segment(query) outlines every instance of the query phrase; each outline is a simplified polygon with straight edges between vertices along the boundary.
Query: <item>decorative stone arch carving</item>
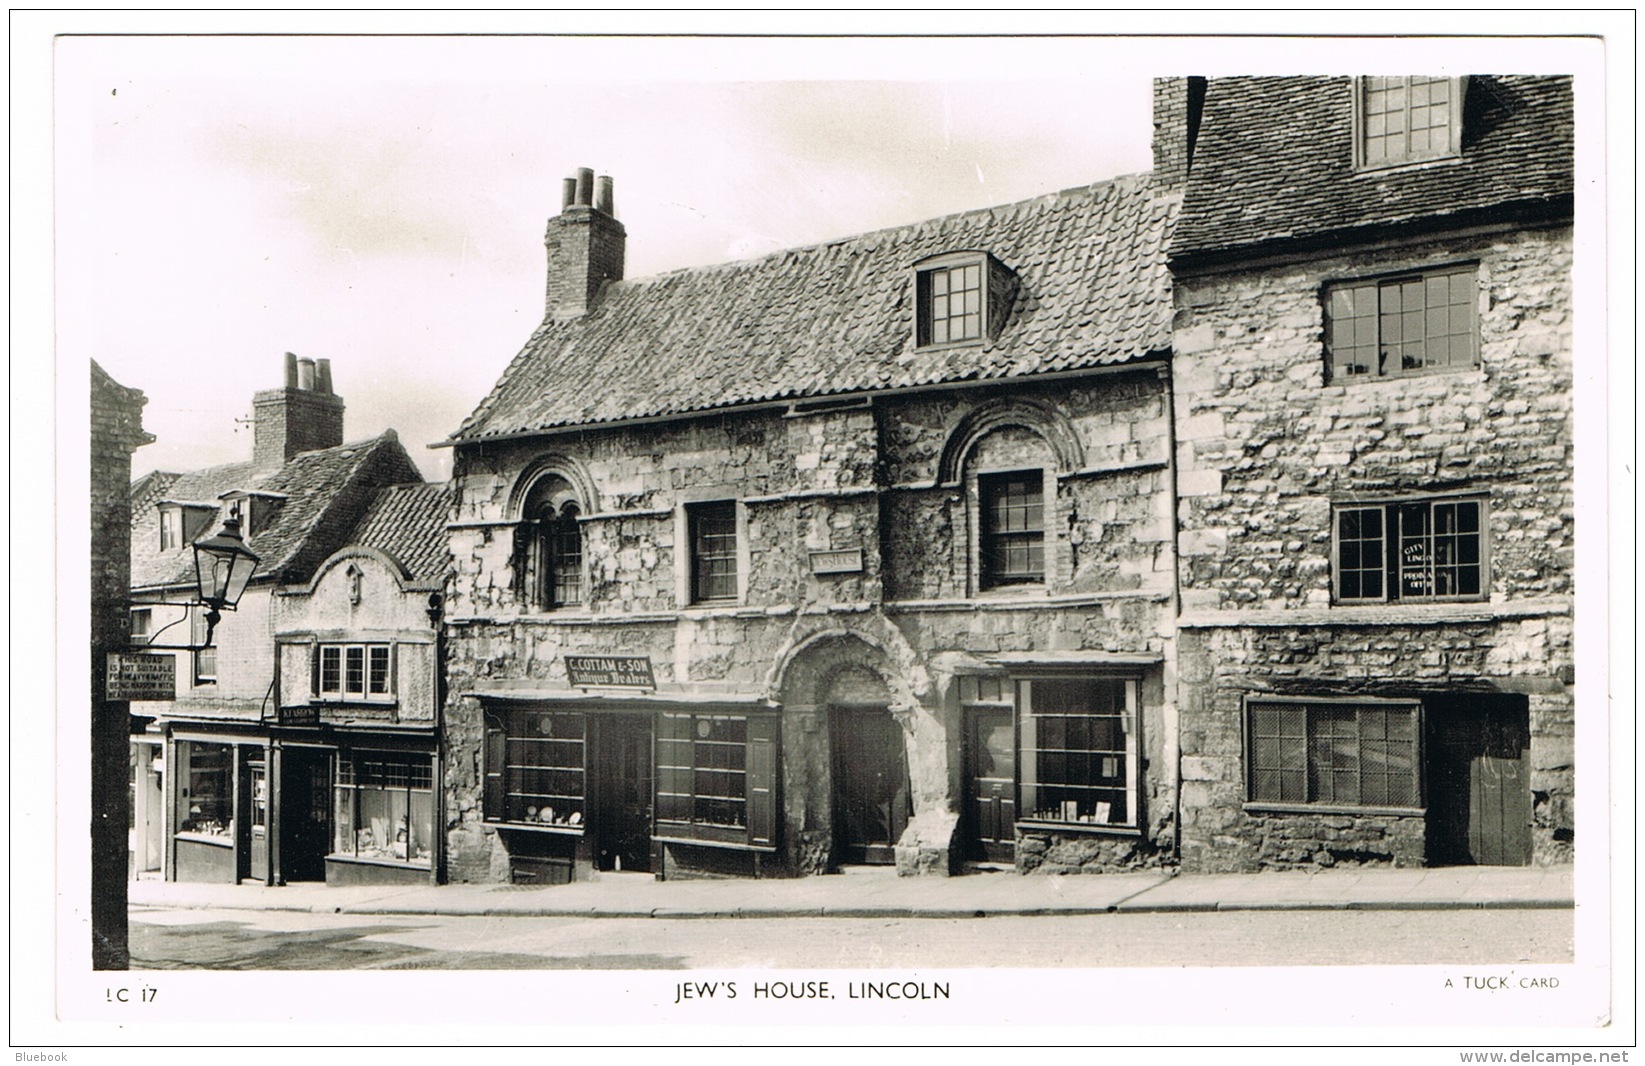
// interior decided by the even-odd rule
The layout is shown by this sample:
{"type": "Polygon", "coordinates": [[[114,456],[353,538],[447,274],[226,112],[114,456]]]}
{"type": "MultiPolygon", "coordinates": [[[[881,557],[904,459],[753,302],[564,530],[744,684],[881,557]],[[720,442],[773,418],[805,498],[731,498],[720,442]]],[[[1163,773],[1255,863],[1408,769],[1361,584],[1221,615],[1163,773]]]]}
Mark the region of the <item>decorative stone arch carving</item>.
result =
{"type": "Polygon", "coordinates": [[[959,485],[964,477],[965,463],[983,437],[999,429],[1017,427],[1029,430],[1044,439],[1052,453],[1058,473],[1068,473],[1081,469],[1084,464],[1083,448],[1069,420],[1054,406],[1035,400],[1017,398],[987,401],[964,414],[951,429],[939,460],[937,479],[939,484],[951,487],[959,485]]]}
{"type": "Polygon", "coordinates": [[[924,670],[913,662],[903,663],[893,648],[871,635],[853,629],[833,628],[814,632],[789,644],[781,653],[768,683],[774,699],[786,706],[814,708],[826,703],[833,689],[850,671],[861,670],[873,676],[883,688],[893,717],[906,728],[921,696],[930,688],[924,670]]]}
{"type": "Polygon", "coordinates": [[[585,467],[579,460],[560,454],[549,454],[537,458],[526,466],[511,488],[508,503],[508,514],[513,519],[522,520],[526,517],[523,512],[526,503],[537,483],[546,477],[558,476],[568,484],[582,514],[590,514],[600,510],[593,481],[585,467]]]}

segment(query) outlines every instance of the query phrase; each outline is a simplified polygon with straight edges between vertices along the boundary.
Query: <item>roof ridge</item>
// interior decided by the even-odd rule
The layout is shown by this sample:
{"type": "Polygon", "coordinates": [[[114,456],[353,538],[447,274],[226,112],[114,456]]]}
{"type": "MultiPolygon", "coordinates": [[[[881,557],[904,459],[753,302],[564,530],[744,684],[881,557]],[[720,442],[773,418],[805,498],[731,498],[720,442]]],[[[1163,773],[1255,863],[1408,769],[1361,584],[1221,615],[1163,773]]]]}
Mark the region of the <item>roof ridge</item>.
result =
{"type": "Polygon", "coordinates": [[[1153,177],[1151,171],[1120,175],[1083,185],[1052,191],[1021,199],[966,209],[805,244],[781,248],[757,257],[686,266],[635,278],[626,278],[612,283],[612,287],[645,285],[692,274],[746,269],[777,259],[824,251],[851,243],[950,223],[972,216],[981,216],[1017,209],[1045,202],[1048,207],[1054,201],[1074,198],[1127,184],[1136,184],[1141,179],[1153,177]]]}

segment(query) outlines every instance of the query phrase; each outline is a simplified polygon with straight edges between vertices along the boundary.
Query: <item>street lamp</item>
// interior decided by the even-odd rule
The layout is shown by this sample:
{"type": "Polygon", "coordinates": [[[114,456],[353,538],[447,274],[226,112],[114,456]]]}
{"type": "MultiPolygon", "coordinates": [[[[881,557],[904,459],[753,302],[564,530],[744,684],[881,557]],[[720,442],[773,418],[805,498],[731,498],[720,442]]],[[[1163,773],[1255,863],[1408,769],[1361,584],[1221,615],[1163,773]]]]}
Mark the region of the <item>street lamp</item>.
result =
{"type": "Polygon", "coordinates": [[[199,600],[208,608],[206,616],[207,628],[204,645],[210,648],[213,630],[220,618],[220,610],[234,610],[261,558],[250,551],[240,533],[239,517],[229,515],[219,532],[194,543],[199,600]]]}

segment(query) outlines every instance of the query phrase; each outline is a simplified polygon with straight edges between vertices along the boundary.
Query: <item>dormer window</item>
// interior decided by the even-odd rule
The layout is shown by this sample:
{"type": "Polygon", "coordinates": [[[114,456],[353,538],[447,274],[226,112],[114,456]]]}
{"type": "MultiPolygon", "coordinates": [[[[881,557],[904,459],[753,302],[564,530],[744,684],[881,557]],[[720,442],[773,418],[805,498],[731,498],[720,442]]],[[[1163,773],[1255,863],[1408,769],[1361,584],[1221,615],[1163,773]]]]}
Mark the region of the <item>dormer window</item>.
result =
{"type": "Polygon", "coordinates": [[[160,528],[160,551],[172,551],[186,547],[205,534],[218,509],[215,504],[168,500],[163,500],[158,505],[160,528]]]}
{"type": "Polygon", "coordinates": [[[996,336],[1008,310],[1013,278],[1004,266],[985,253],[973,252],[940,256],[922,263],[916,269],[917,344],[922,347],[974,343],[996,336]]]}
{"type": "Polygon", "coordinates": [[[248,538],[269,528],[280,506],[287,499],[286,494],[253,490],[235,490],[221,495],[225,508],[225,517],[235,517],[240,521],[242,536],[248,538]]]}
{"type": "Polygon", "coordinates": [[[1460,152],[1464,79],[1449,77],[1396,76],[1392,77],[1363,77],[1356,81],[1356,115],[1358,120],[1357,161],[1360,167],[1370,169],[1455,156],[1460,152]]]}

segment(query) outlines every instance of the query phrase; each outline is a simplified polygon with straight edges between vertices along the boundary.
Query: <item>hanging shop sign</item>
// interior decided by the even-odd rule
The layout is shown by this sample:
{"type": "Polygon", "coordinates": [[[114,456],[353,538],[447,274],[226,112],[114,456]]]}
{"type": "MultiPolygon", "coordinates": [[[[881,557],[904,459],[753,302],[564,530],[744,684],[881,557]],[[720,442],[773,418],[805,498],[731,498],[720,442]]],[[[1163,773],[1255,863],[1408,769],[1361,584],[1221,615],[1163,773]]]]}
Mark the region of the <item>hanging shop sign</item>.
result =
{"type": "Polygon", "coordinates": [[[646,656],[568,656],[565,659],[569,684],[574,687],[636,687],[652,689],[656,687],[650,658],[646,656]]]}
{"type": "Polygon", "coordinates": [[[107,658],[106,681],[106,699],[126,701],[170,701],[176,699],[176,657],[170,654],[110,652],[107,658]]]}

